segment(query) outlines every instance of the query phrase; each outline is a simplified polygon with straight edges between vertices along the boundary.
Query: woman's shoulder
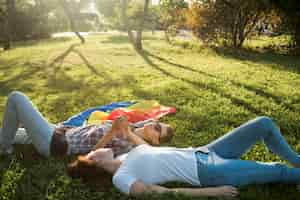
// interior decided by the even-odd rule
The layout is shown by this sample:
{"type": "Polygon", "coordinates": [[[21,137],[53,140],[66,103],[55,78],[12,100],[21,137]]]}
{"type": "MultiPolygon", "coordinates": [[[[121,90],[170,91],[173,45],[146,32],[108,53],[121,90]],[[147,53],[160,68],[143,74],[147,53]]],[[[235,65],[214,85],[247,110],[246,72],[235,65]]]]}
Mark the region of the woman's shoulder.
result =
{"type": "Polygon", "coordinates": [[[151,146],[147,144],[143,144],[138,146],[137,146],[133,148],[133,149],[128,152],[125,162],[122,163],[122,165],[126,163],[131,163],[132,161],[135,162],[135,160],[141,155],[143,155],[150,150],[148,149],[152,147],[151,146]]]}
{"type": "Polygon", "coordinates": [[[131,152],[141,151],[147,149],[153,148],[151,145],[147,144],[142,144],[140,145],[139,145],[132,149],[131,152]]]}

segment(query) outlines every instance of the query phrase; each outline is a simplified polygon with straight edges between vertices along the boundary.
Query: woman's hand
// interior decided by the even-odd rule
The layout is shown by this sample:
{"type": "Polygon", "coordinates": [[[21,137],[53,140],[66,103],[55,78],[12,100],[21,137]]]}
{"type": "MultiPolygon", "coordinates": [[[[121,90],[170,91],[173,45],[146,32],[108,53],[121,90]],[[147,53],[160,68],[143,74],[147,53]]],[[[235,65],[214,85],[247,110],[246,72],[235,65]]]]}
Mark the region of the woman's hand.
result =
{"type": "Polygon", "coordinates": [[[214,188],[217,190],[211,192],[214,194],[211,196],[217,196],[221,197],[219,196],[228,197],[235,197],[239,195],[238,189],[236,187],[230,186],[222,186],[214,188]]]}

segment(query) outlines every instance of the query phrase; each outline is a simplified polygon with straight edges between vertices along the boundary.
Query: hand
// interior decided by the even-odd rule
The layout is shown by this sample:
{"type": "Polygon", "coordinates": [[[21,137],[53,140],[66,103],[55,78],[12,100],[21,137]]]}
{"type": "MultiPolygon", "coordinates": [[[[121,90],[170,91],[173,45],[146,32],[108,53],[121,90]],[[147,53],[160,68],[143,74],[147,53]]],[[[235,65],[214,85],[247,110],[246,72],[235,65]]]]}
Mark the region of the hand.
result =
{"type": "Polygon", "coordinates": [[[59,134],[63,134],[69,129],[71,128],[69,127],[64,126],[60,126],[55,128],[55,132],[59,134]]]}
{"type": "Polygon", "coordinates": [[[115,133],[117,137],[121,137],[125,138],[127,137],[129,133],[128,133],[129,125],[128,118],[126,116],[122,116],[120,117],[119,117],[113,121],[112,126],[112,131],[115,133]]]}
{"type": "Polygon", "coordinates": [[[215,196],[231,197],[235,197],[239,195],[238,189],[236,187],[230,186],[223,186],[215,188],[217,189],[217,193],[216,191],[215,196]]]}

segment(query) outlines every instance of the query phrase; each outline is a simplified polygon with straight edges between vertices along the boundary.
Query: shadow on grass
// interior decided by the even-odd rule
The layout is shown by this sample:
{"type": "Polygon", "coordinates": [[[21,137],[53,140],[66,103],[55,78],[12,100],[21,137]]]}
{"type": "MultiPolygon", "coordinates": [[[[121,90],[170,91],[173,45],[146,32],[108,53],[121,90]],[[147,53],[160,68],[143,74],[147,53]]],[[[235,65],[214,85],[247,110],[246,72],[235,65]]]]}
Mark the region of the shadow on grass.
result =
{"type": "Polygon", "coordinates": [[[107,37],[107,39],[103,41],[100,42],[106,44],[121,44],[130,43],[127,35],[117,35],[115,36],[111,36],[107,37]]]}
{"type": "Polygon", "coordinates": [[[80,57],[83,62],[88,69],[92,72],[92,74],[106,78],[106,79],[110,77],[105,71],[101,71],[101,73],[95,68],[81,52],[77,49],[75,48],[81,45],[80,43],[76,43],[78,44],[73,44],[69,47],[62,53],[59,55],[49,63],[48,67],[53,68],[54,70],[54,74],[56,74],[63,64],[65,59],[69,54],[73,53],[80,57]]]}
{"type": "Polygon", "coordinates": [[[52,75],[48,76],[48,81],[47,86],[51,89],[55,89],[62,92],[65,91],[69,91],[69,92],[80,89],[84,86],[84,80],[82,79],[76,80],[69,76],[64,72],[62,70],[60,71],[55,73],[55,75],[52,75]]]}
{"type": "Polygon", "coordinates": [[[263,112],[255,108],[251,105],[246,102],[231,95],[225,92],[214,86],[209,85],[204,83],[193,81],[190,80],[182,77],[177,76],[162,68],[153,62],[146,53],[142,53],[140,52],[139,54],[150,66],[159,71],[163,74],[167,76],[176,80],[180,80],[193,86],[197,88],[204,89],[228,99],[231,100],[232,103],[238,106],[240,106],[249,111],[257,115],[261,115],[264,114],[263,112]]]}
{"type": "MultiPolygon", "coordinates": [[[[201,96],[193,92],[189,92],[183,88],[179,89],[174,85],[163,88],[159,88],[158,90],[152,90],[150,91],[134,85],[132,92],[133,95],[140,99],[154,99],[159,101],[162,105],[166,105],[176,107],[177,111],[176,115],[173,118],[173,115],[162,119],[170,123],[175,127],[182,127],[176,130],[176,135],[177,139],[176,139],[171,142],[176,142],[176,145],[181,144],[185,147],[187,146],[185,145],[198,146],[206,144],[211,140],[202,139],[198,138],[203,136],[203,131],[205,132],[209,129],[211,133],[204,138],[208,137],[212,139],[221,134],[225,133],[222,129],[224,125],[229,126],[236,127],[248,120],[249,120],[249,115],[244,112],[235,114],[235,118],[232,118],[232,113],[223,113],[216,118],[215,115],[215,110],[211,109],[206,109],[205,114],[196,112],[191,112],[193,107],[199,106],[198,102],[201,96]],[[211,131],[212,127],[216,130],[215,135],[211,131]],[[192,142],[188,144],[185,142],[192,142]]],[[[215,104],[212,101],[211,104],[215,104]]]]}
{"type": "Polygon", "coordinates": [[[53,158],[46,158],[39,155],[32,145],[16,145],[15,152],[10,159],[1,159],[1,172],[0,177],[4,177],[3,178],[0,183],[1,192],[0,197],[2,199],[42,199],[46,199],[46,194],[45,193],[53,181],[57,180],[57,179],[65,174],[65,164],[61,160],[63,159],[53,158]]]}
{"type": "MultiPolygon", "coordinates": [[[[84,94],[90,96],[94,96],[94,97],[98,95],[101,96],[101,100],[105,99],[105,95],[108,90],[114,89],[119,88],[117,89],[127,88],[131,85],[135,83],[134,77],[131,75],[124,76],[120,79],[106,79],[102,81],[98,81],[90,83],[83,78],[76,80],[69,76],[63,71],[59,71],[56,75],[55,77],[51,76],[48,78],[48,87],[52,89],[54,89],[61,92],[68,92],[77,91],[79,92],[75,95],[83,96],[83,100],[84,98],[84,94]]],[[[79,101],[80,103],[80,99],[78,99],[79,101]]]]}
{"type": "Polygon", "coordinates": [[[17,88],[21,87],[23,91],[31,91],[32,85],[28,84],[25,85],[21,82],[28,79],[29,79],[34,75],[42,71],[43,69],[43,63],[26,63],[26,67],[19,73],[13,77],[12,77],[9,79],[2,81],[0,81],[0,95],[2,96],[6,96],[10,92],[17,89],[17,88]]]}
{"type": "Polygon", "coordinates": [[[0,62],[0,64],[3,66],[0,66],[0,70],[4,70],[9,69],[17,65],[18,63],[19,65],[19,61],[15,61],[19,59],[14,59],[14,60],[6,62],[0,62]]]}
{"type": "MultiPolygon", "coordinates": [[[[82,44],[73,44],[54,59],[51,62],[48,66],[52,71],[48,74],[47,79],[48,79],[47,86],[56,92],[64,92],[64,94],[54,102],[52,103],[52,107],[60,109],[62,114],[60,115],[64,116],[67,113],[74,111],[74,107],[73,102],[81,102],[88,98],[95,99],[90,96],[92,95],[96,95],[98,90],[103,89],[104,94],[108,88],[107,85],[100,83],[92,86],[84,79],[88,77],[82,77],[79,79],[75,79],[69,75],[67,75],[62,67],[64,63],[65,58],[71,53],[75,54],[80,57],[83,62],[87,68],[91,71],[92,75],[95,75],[102,78],[107,82],[113,82],[110,76],[107,72],[103,71],[99,72],[88,60],[80,51],[75,48],[82,44]],[[71,93],[77,91],[75,95],[71,93]],[[66,108],[61,110],[62,107],[66,108]]],[[[105,97],[101,98],[105,100],[105,97]]],[[[75,105],[76,106],[81,106],[79,105],[75,105]]]]}
{"type": "MultiPolygon", "coordinates": [[[[0,70],[3,70],[12,69],[19,64],[21,64],[23,62],[24,58],[23,56],[18,56],[20,57],[16,57],[9,59],[0,59],[0,70]]],[[[10,51],[4,51],[7,53],[10,51]]]]}
{"type": "Polygon", "coordinates": [[[285,107],[290,110],[294,110],[295,108],[289,104],[288,104],[283,101],[282,101],[281,97],[275,95],[255,86],[250,85],[245,83],[241,83],[233,80],[225,79],[215,75],[199,70],[197,70],[191,67],[176,63],[172,62],[171,61],[167,59],[153,54],[148,51],[144,50],[144,55],[146,55],[149,57],[155,58],[156,59],[171,66],[179,68],[202,75],[206,76],[211,78],[220,79],[225,82],[229,82],[234,85],[248,90],[249,91],[253,92],[257,95],[267,98],[267,99],[270,98],[276,103],[285,107]]]}
{"type": "Polygon", "coordinates": [[[14,47],[12,48],[25,47],[32,46],[42,43],[53,44],[66,42],[72,40],[72,38],[70,37],[59,37],[57,38],[51,38],[36,40],[32,40],[22,41],[14,42],[12,46],[14,47]]]}
{"type": "MultiPolygon", "coordinates": [[[[217,87],[207,84],[190,80],[179,76],[175,75],[169,71],[166,70],[161,67],[153,62],[150,58],[154,58],[173,66],[199,73],[199,74],[203,75],[207,74],[208,77],[220,79],[220,77],[214,75],[208,74],[199,70],[189,69],[190,67],[174,63],[168,60],[155,55],[146,52],[140,54],[147,63],[155,69],[159,71],[165,75],[176,80],[180,80],[193,86],[202,89],[207,90],[222,97],[230,100],[234,105],[242,107],[245,109],[258,116],[263,115],[270,115],[261,110],[254,107],[249,103],[237,98],[226,92],[222,90],[217,87]]],[[[297,117],[297,113],[298,107],[294,106],[284,102],[278,96],[274,95],[254,86],[230,80],[229,81],[236,86],[244,88],[257,94],[258,95],[266,98],[266,100],[270,98],[275,102],[286,108],[286,111],[281,111],[273,112],[271,117],[277,120],[280,124],[281,130],[286,133],[296,134],[300,128],[297,127],[299,123],[299,118],[297,117]],[[283,112],[285,117],[282,118],[283,112]],[[288,115],[284,112],[288,111],[288,115]]]]}
{"type": "Polygon", "coordinates": [[[132,75],[124,76],[116,80],[98,80],[92,83],[83,79],[75,80],[71,77],[67,76],[64,72],[59,72],[59,73],[55,80],[49,78],[47,86],[52,94],[59,94],[58,98],[54,99],[47,104],[45,109],[51,112],[55,112],[55,121],[58,122],[66,120],[69,117],[77,113],[81,112],[89,107],[93,107],[101,105],[104,105],[113,101],[117,101],[120,99],[115,99],[116,96],[118,96],[119,90],[126,89],[130,88],[136,81],[132,75]],[[111,95],[112,93],[114,98],[113,100],[111,95]]]}
{"type": "MultiPolygon", "coordinates": [[[[127,35],[112,35],[114,36],[110,36],[105,40],[100,42],[105,44],[107,43],[110,44],[123,44],[130,43],[129,39],[127,35]]],[[[148,36],[143,36],[143,41],[152,40],[157,40],[157,37],[153,36],[154,37],[148,36]]]]}
{"type": "Polygon", "coordinates": [[[278,54],[274,52],[259,52],[249,49],[236,49],[220,47],[216,47],[212,49],[217,53],[217,54],[226,58],[232,58],[237,59],[243,61],[249,61],[261,64],[277,64],[270,66],[273,68],[279,70],[287,71],[295,73],[300,74],[300,57],[280,54],[278,54]]]}

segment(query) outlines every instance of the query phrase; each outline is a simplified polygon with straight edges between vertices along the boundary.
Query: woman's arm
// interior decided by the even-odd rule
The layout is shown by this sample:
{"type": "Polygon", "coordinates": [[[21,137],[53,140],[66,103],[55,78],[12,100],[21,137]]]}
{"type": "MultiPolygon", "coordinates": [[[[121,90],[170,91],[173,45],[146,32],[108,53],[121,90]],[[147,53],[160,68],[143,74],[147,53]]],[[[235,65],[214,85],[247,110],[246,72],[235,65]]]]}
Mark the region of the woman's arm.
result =
{"type": "Polygon", "coordinates": [[[170,193],[179,193],[190,196],[197,197],[205,196],[208,197],[234,197],[239,195],[237,188],[230,186],[211,187],[203,188],[167,188],[162,186],[156,185],[148,185],[144,183],[141,181],[137,181],[131,186],[130,190],[130,194],[134,196],[138,196],[143,194],[152,193],[157,193],[159,194],[172,192],[170,193]]]}

